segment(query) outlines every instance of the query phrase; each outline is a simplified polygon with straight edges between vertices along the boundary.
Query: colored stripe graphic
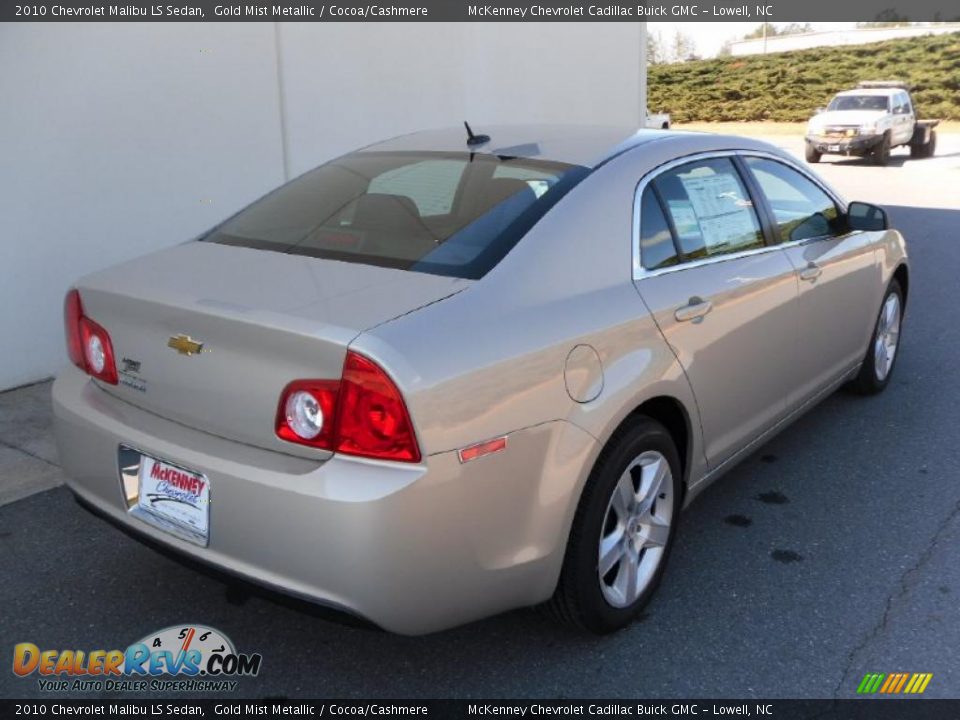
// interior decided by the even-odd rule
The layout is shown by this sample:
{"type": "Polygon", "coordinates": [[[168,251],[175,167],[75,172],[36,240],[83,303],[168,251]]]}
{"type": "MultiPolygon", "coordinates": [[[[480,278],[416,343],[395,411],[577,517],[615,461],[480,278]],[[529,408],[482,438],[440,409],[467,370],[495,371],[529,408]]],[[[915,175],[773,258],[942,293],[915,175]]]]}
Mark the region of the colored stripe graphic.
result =
{"type": "Polygon", "coordinates": [[[866,673],[857,688],[857,694],[900,694],[923,694],[933,677],[933,673],[866,673]]]}

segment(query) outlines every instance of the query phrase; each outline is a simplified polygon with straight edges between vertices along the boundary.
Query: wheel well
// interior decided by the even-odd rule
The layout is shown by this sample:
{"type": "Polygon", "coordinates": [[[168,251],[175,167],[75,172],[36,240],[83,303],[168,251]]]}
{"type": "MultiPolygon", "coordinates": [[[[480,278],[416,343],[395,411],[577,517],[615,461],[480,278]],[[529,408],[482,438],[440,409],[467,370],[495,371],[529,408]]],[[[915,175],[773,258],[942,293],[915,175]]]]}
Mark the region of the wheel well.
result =
{"type": "Polygon", "coordinates": [[[624,422],[628,421],[639,415],[651,418],[662,424],[670,434],[676,446],[681,463],[681,472],[685,482],[689,463],[688,453],[690,436],[691,432],[689,418],[685,409],[681,403],[673,397],[665,396],[659,396],[646,401],[636,408],[624,422]]]}
{"type": "Polygon", "coordinates": [[[902,290],[904,309],[907,303],[909,280],[909,273],[906,265],[902,264],[894,271],[893,278],[896,279],[902,290]]]}

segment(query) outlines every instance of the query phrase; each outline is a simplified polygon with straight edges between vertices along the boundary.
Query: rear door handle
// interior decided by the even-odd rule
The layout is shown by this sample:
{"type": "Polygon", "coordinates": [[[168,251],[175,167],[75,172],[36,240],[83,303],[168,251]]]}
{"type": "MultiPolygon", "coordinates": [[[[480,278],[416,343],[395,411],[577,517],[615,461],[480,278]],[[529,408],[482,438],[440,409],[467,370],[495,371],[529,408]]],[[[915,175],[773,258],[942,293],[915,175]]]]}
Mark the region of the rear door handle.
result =
{"type": "Polygon", "coordinates": [[[809,262],[808,265],[799,272],[799,276],[801,280],[813,282],[822,274],[822,269],[815,262],[809,262]]]}
{"type": "Polygon", "coordinates": [[[712,309],[712,302],[695,296],[690,298],[687,305],[676,310],[675,315],[675,319],[680,322],[692,321],[697,322],[701,321],[712,309]]]}

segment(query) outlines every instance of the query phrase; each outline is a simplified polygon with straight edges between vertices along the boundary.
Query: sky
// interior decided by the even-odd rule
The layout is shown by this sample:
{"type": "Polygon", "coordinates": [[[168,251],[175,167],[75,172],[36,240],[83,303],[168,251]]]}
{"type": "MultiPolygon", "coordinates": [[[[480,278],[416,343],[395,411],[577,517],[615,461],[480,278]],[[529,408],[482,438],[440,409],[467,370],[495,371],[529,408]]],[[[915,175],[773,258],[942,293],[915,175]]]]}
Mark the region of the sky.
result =
{"type": "MultiPolygon", "coordinates": [[[[692,38],[696,45],[698,55],[702,57],[714,57],[726,41],[740,39],[759,25],[760,21],[744,22],[718,22],[647,22],[647,29],[649,33],[659,32],[666,45],[678,30],[692,38]]],[[[854,22],[810,22],[815,30],[841,30],[856,27],[854,22]]],[[[772,23],[776,25],[783,25],[787,23],[772,23]]]]}

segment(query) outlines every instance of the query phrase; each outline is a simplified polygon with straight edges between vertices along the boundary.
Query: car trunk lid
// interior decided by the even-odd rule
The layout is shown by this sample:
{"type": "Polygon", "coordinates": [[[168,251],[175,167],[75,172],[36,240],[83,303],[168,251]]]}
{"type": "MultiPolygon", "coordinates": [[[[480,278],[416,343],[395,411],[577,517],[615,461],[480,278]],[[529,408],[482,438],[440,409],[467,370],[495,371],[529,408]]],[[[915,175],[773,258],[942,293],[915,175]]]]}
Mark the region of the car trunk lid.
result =
{"type": "Polygon", "coordinates": [[[112,339],[120,383],[102,387],[134,405],[193,428],[252,445],[314,457],[325,453],[279,440],[273,433],[280,391],[293,379],[339,379],[348,344],[362,331],[459,292],[471,283],[461,279],[245,248],[194,242],[156,253],[87,277],[78,284],[86,314],[107,329],[112,339]]]}

